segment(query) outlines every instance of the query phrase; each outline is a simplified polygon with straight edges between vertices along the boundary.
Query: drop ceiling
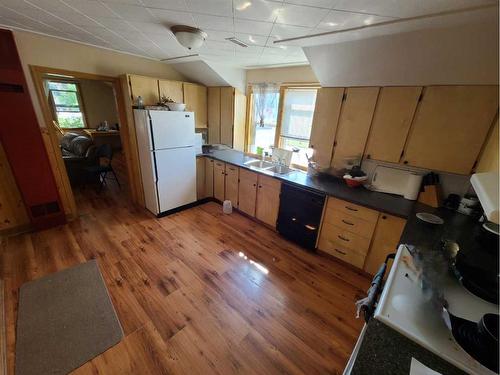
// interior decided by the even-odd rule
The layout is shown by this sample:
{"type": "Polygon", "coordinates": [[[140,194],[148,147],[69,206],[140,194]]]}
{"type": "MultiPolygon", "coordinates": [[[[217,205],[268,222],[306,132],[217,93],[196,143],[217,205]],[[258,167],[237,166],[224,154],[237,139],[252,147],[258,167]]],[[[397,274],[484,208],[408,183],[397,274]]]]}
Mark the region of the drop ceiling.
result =
{"type": "Polygon", "coordinates": [[[378,23],[390,20],[428,14],[496,2],[495,0],[300,0],[273,1],[261,0],[0,0],[0,24],[11,28],[28,30],[156,59],[167,59],[194,53],[199,54],[200,58],[246,68],[260,66],[305,64],[307,60],[301,47],[273,44],[279,40],[378,23]],[[203,29],[209,35],[206,43],[196,51],[190,51],[179,45],[167,27],[176,24],[183,24],[203,29]],[[236,37],[250,46],[244,48],[227,41],[228,37],[236,37]]]}

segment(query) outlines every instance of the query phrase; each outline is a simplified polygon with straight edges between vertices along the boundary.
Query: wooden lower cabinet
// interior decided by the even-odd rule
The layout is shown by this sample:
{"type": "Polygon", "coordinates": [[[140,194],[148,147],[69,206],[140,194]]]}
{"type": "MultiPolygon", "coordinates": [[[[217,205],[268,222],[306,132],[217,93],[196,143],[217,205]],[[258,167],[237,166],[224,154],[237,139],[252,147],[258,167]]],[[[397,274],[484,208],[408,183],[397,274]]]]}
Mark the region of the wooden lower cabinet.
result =
{"type": "Polygon", "coordinates": [[[257,194],[256,209],[256,218],[261,221],[275,228],[279,209],[281,184],[278,180],[263,175],[259,175],[258,178],[257,194]]]}
{"type": "Polygon", "coordinates": [[[239,174],[239,168],[235,166],[230,164],[226,164],[225,169],[225,195],[224,200],[230,200],[233,208],[238,208],[238,196],[239,174]]]}
{"type": "Polygon", "coordinates": [[[214,198],[220,201],[224,201],[225,195],[225,163],[218,161],[214,161],[214,171],[213,182],[214,198]]]}
{"type": "Polygon", "coordinates": [[[406,224],[406,220],[401,218],[386,214],[381,214],[378,221],[374,232],[370,249],[365,261],[363,269],[370,274],[375,274],[380,266],[384,261],[388,254],[396,252],[402,233],[406,224]]]}
{"type": "Polygon", "coordinates": [[[196,160],[196,180],[197,194],[197,198],[198,200],[202,199],[206,197],[205,192],[205,183],[206,179],[205,174],[206,167],[205,166],[205,159],[199,156],[196,160]]]}
{"type": "Polygon", "coordinates": [[[205,197],[213,197],[214,195],[214,160],[210,158],[205,158],[205,182],[204,193],[205,197]]]}
{"type": "Polygon", "coordinates": [[[238,206],[239,210],[253,217],[255,216],[257,191],[258,174],[244,169],[240,169],[239,195],[239,199],[238,206]]]}

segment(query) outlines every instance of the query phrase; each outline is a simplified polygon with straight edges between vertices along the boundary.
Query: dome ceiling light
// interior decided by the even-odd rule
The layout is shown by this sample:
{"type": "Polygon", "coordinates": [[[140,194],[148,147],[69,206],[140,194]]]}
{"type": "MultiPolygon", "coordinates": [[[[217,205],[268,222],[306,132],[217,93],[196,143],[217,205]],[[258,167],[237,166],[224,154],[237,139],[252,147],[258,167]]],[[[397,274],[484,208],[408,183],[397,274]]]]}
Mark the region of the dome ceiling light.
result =
{"type": "Polygon", "coordinates": [[[200,29],[194,27],[183,25],[174,25],[170,29],[176,38],[179,43],[190,50],[194,48],[200,48],[207,37],[207,33],[200,29]]]}

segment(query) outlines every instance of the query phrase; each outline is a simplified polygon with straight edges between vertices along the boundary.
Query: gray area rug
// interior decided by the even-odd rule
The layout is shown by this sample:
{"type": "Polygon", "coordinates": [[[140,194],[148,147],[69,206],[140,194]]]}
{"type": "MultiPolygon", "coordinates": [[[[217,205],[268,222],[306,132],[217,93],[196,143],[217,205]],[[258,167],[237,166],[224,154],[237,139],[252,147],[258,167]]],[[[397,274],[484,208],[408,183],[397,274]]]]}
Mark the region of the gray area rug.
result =
{"type": "Polygon", "coordinates": [[[119,342],[123,337],[123,331],[115,311],[96,261],[93,260],[21,285],[20,289],[16,344],[15,371],[17,375],[67,374],[119,342]]]}

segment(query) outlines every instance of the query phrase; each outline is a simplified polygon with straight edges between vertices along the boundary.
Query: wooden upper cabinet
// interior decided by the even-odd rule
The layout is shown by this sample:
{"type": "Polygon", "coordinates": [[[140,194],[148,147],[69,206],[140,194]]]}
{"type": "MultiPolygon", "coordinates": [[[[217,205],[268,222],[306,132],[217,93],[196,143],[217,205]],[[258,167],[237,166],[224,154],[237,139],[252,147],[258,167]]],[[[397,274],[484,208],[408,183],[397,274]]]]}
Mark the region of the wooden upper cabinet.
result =
{"type": "Polygon", "coordinates": [[[195,128],[207,128],[207,89],[205,86],[189,83],[184,83],[183,86],[184,97],[184,101],[186,105],[186,110],[191,111],[195,113],[195,128]]]}
{"type": "Polygon", "coordinates": [[[370,249],[364,263],[364,270],[371,274],[375,274],[380,266],[385,260],[386,256],[391,253],[395,253],[399,244],[400,238],[406,224],[406,220],[390,215],[381,213],[374,232],[370,249]]]}
{"type": "Polygon", "coordinates": [[[171,99],[177,103],[184,103],[183,82],[179,81],[163,80],[159,80],[158,82],[160,98],[164,96],[171,99]]]}
{"type": "Polygon", "coordinates": [[[225,169],[226,170],[225,177],[225,195],[224,200],[230,200],[233,208],[238,208],[238,195],[239,173],[239,168],[235,166],[230,164],[226,164],[225,169]]]}
{"type": "Polygon", "coordinates": [[[320,166],[326,167],[330,165],[333,149],[333,145],[338,124],[344,90],[344,88],[332,88],[326,87],[318,90],[317,94],[314,114],[310,138],[310,146],[314,151],[314,160],[320,166]]]}
{"type": "Polygon", "coordinates": [[[232,87],[221,87],[220,90],[220,143],[224,144],[228,146],[233,147],[233,139],[234,117],[234,101],[235,89],[232,87]]]}
{"type": "Polygon", "coordinates": [[[331,166],[338,169],[349,167],[348,163],[349,159],[361,158],[364,151],[378,95],[379,91],[379,87],[357,87],[345,89],[344,98],[334,144],[333,156],[331,166]]]}
{"type": "Polygon", "coordinates": [[[405,164],[440,171],[462,174],[470,174],[498,109],[498,86],[431,86],[424,89],[423,97],[417,109],[402,159],[405,164]]]}
{"type": "Polygon", "coordinates": [[[421,87],[383,87],[380,91],[364,155],[368,158],[377,160],[397,163],[400,159],[403,150],[422,89],[421,87]]]}
{"type": "Polygon", "coordinates": [[[208,139],[209,143],[214,144],[220,143],[220,128],[221,95],[221,91],[220,87],[209,87],[208,90],[207,106],[208,126],[208,139]]]}
{"type": "Polygon", "coordinates": [[[129,83],[132,97],[133,105],[135,105],[138,96],[141,96],[144,102],[144,105],[156,105],[159,101],[159,97],[158,80],[154,78],[150,77],[134,75],[129,75],[129,83]]]}
{"type": "Polygon", "coordinates": [[[247,100],[246,96],[238,90],[235,89],[234,98],[234,123],[233,148],[240,151],[244,151],[245,147],[246,112],[247,100]]]}

